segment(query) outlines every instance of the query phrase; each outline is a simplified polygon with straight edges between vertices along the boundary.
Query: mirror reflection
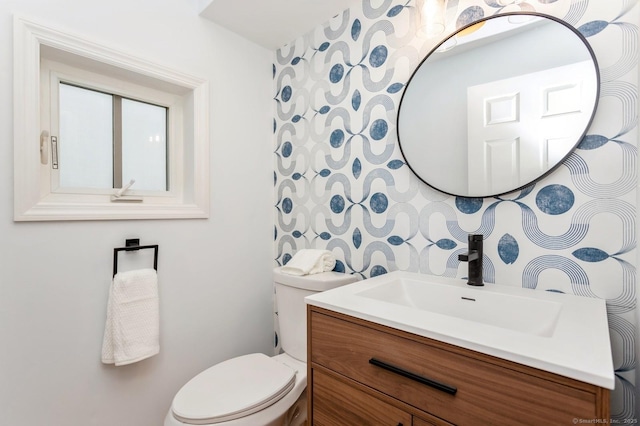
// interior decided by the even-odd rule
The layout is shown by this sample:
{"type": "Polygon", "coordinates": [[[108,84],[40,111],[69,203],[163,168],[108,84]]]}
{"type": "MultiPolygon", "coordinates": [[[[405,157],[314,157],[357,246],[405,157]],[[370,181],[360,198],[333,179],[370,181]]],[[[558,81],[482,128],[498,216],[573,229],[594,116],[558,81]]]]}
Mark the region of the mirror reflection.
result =
{"type": "Polygon", "coordinates": [[[555,18],[534,14],[503,14],[484,19],[453,34],[433,50],[417,68],[407,85],[401,101],[398,116],[398,134],[401,150],[409,166],[419,178],[429,185],[445,193],[468,197],[483,197],[503,194],[526,186],[550,172],[565,159],[583,137],[593,118],[599,93],[599,75],[596,61],[585,39],[577,31],[555,18]]]}

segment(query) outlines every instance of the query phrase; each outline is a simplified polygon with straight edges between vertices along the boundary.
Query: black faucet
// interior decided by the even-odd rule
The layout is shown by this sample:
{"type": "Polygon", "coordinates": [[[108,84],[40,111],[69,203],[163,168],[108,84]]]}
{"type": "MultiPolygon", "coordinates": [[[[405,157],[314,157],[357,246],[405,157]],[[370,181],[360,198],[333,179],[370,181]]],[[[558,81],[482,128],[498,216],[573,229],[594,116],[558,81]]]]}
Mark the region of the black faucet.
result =
{"type": "Polygon", "coordinates": [[[468,251],[458,256],[459,261],[468,262],[468,279],[467,284],[474,286],[483,286],[483,267],[482,263],[483,257],[483,235],[479,234],[468,234],[468,251]]]}

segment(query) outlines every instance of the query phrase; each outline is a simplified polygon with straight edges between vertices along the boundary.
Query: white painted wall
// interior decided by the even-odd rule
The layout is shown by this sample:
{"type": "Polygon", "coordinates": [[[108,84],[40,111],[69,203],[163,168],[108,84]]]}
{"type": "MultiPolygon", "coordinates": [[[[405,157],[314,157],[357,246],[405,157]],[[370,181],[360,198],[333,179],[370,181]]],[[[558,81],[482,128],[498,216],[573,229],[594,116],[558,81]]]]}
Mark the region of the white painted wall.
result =
{"type": "Polygon", "coordinates": [[[273,228],[272,205],[273,178],[271,132],[271,53],[197,16],[197,0],[112,0],[105,2],[78,0],[1,0],[0,5],[0,425],[79,425],[159,426],[174,394],[192,375],[228,357],[256,351],[271,352],[273,338],[271,277],[273,228]],[[142,57],[211,80],[211,219],[205,220],[126,221],[14,223],[12,219],[13,188],[12,89],[12,13],[17,12],[142,57]],[[161,306],[161,353],[151,359],[125,367],[105,366],[99,361],[114,248],[133,236],[160,246],[159,271],[161,306]]]}

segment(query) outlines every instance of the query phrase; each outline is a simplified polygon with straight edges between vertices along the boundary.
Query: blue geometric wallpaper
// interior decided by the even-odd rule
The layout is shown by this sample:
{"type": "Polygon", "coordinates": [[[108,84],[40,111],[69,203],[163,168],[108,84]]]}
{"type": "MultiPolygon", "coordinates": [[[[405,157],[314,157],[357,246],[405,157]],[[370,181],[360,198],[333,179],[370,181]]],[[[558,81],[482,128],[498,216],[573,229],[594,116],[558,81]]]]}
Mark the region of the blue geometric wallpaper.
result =
{"type": "Polygon", "coordinates": [[[415,0],[362,0],[362,4],[338,15],[329,22],[276,51],[274,62],[274,109],[275,263],[284,264],[301,248],[330,249],[338,259],[337,269],[367,278],[397,269],[460,278],[466,274],[465,263],[461,266],[457,256],[466,249],[468,233],[484,234],[484,281],[606,299],[616,378],[611,407],[612,419],[635,419],[635,384],[637,323],[636,318],[636,188],[637,184],[639,0],[448,0],[446,32],[430,40],[416,35],[417,10],[415,0]],[[601,83],[599,106],[593,122],[581,144],[560,167],[540,181],[520,191],[498,197],[473,199],[450,196],[431,189],[414,176],[402,157],[396,134],[396,117],[402,93],[415,67],[434,46],[456,29],[482,17],[518,10],[535,11],[560,18],[584,34],[595,53],[600,67],[601,83]]]}

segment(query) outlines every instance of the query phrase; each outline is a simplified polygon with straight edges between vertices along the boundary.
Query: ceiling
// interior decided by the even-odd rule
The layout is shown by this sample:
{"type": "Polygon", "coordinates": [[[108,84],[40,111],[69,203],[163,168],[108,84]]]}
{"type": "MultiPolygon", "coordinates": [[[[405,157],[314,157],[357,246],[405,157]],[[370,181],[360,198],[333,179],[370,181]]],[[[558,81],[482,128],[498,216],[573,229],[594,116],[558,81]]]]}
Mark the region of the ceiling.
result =
{"type": "Polygon", "coordinates": [[[363,0],[200,0],[200,16],[210,20],[268,49],[275,50],[328,21],[332,17],[355,5],[359,4],[363,0]]]}

